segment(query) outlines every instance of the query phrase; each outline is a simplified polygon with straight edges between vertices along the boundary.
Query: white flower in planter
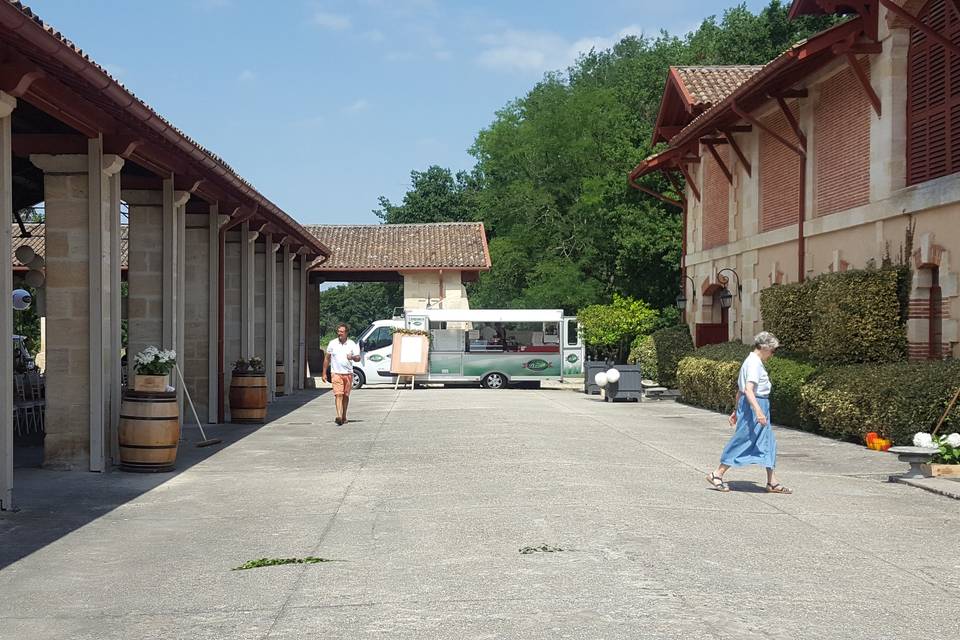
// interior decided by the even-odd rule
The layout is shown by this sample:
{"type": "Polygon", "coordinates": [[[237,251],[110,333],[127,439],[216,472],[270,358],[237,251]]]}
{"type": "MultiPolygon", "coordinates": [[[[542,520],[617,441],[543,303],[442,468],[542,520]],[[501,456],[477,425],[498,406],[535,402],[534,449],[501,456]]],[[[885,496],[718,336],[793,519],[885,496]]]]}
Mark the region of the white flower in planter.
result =
{"type": "Polygon", "coordinates": [[[932,435],[926,432],[919,432],[914,435],[913,442],[914,446],[925,448],[937,448],[937,446],[934,442],[932,435]]]}
{"type": "Polygon", "coordinates": [[[954,448],[960,448],[960,433],[950,433],[947,437],[946,435],[946,440],[947,444],[954,448]]]}

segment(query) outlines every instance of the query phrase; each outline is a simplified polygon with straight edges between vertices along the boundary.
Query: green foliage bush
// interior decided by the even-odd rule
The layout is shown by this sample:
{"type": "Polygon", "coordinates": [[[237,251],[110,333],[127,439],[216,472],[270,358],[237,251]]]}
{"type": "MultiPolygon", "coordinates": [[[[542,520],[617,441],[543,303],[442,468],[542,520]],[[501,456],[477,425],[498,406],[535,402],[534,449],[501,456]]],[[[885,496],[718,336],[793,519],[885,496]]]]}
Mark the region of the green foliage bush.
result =
{"type": "MultiPolygon", "coordinates": [[[[806,421],[816,423],[824,434],[843,439],[860,441],[867,432],[876,431],[899,445],[912,444],[912,436],[918,431],[931,431],[960,381],[960,361],[945,361],[842,366],[829,368],[817,373],[801,389],[801,411],[806,421]]],[[[953,409],[941,431],[943,433],[960,430],[960,406],[953,409]]]]}
{"type": "Polygon", "coordinates": [[[582,328],[584,343],[587,347],[599,352],[608,357],[612,357],[638,336],[646,334],[650,332],[657,318],[658,313],[643,301],[614,294],[612,303],[608,305],[590,305],[580,310],[577,315],[582,328]]]}
{"type": "Polygon", "coordinates": [[[628,364],[636,364],[640,366],[641,376],[646,379],[658,381],[659,377],[657,366],[657,354],[654,341],[652,335],[644,335],[636,338],[632,343],[630,353],[627,360],[628,364]]]}
{"type": "Polygon", "coordinates": [[[905,324],[901,319],[900,286],[900,271],[893,269],[868,269],[822,275],[818,278],[812,308],[814,323],[809,352],[814,359],[822,363],[845,364],[868,362],[891,362],[903,360],[906,356],[907,344],[905,324]]]}
{"type": "Polygon", "coordinates": [[[818,283],[818,279],[806,282],[772,286],[760,291],[760,305],[764,328],[777,336],[783,346],[795,353],[802,353],[808,350],[813,337],[813,309],[818,283]]]}
{"type": "MultiPolygon", "coordinates": [[[[691,356],[681,360],[678,370],[679,386],[683,401],[706,408],[727,412],[732,411],[737,388],[736,383],[741,363],[751,350],[750,346],[735,341],[698,348],[691,356]]],[[[772,420],[778,424],[814,430],[816,425],[805,420],[801,410],[801,387],[816,369],[811,364],[781,356],[776,356],[767,361],[766,365],[773,387],[770,400],[772,420]]]]}
{"type": "MultiPolygon", "coordinates": [[[[689,329],[686,325],[678,325],[657,330],[651,334],[656,360],[656,381],[663,386],[673,388],[677,387],[677,367],[681,359],[692,352],[694,348],[689,329]]],[[[641,368],[642,376],[650,377],[645,373],[641,368]]]]}

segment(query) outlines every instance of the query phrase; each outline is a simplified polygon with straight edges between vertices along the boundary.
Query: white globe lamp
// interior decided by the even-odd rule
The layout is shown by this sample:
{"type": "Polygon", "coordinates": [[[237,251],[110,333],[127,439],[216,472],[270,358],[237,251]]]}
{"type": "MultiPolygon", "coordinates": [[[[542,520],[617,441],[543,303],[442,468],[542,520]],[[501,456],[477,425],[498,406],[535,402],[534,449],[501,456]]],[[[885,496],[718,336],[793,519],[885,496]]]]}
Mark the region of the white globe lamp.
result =
{"type": "Polygon", "coordinates": [[[612,384],[616,384],[620,378],[620,371],[614,368],[610,368],[606,373],[606,377],[608,382],[612,384]]]}
{"type": "Polygon", "coordinates": [[[595,376],[594,380],[597,386],[601,387],[601,388],[605,387],[608,383],[607,374],[604,372],[598,372],[595,376]]]}

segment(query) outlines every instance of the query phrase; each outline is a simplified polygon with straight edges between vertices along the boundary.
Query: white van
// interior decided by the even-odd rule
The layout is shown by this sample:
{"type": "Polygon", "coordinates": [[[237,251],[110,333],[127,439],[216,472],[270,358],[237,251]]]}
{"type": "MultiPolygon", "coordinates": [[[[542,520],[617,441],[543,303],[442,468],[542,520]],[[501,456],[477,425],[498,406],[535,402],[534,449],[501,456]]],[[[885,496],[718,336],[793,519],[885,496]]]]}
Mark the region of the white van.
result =
{"type": "Polygon", "coordinates": [[[402,317],[374,322],[360,334],[361,362],[354,367],[354,387],[375,383],[393,383],[395,378],[389,371],[394,329],[403,327],[429,330],[431,334],[428,375],[424,376],[423,382],[478,382],[487,388],[498,389],[515,382],[583,376],[584,347],[576,317],[564,316],[562,310],[503,309],[461,310],[442,309],[438,310],[407,310],[402,317]]]}

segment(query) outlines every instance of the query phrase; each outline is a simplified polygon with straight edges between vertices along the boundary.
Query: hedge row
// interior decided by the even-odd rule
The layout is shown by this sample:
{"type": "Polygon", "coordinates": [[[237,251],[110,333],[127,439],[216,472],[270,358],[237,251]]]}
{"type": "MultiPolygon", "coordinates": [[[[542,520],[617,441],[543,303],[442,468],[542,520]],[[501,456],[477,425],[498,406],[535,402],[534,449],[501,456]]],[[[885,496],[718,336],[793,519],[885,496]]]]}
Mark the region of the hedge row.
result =
{"type": "Polygon", "coordinates": [[[761,292],[760,303],[765,328],[777,335],[783,345],[795,353],[808,354],[813,361],[840,364],[901,361],[905,359],[907,348],[905,323],[910,273],[906,267],[856,270],[826,274],[802,283],[769,287],[761,292]]]}
{"type": "Polygon", "coordinates": [[[656,381],[660,384],[672,388],[676,387],[677,381],[677,366],[681,359],[691,353],[694,349],[689,329],[685,324],[660,329],[647,336],[641,336],[633,342],[628,360],[629,364],[640,364],[642,377],[656,381]]]}
{"type": "MultiPolygon", "coordinates": [[[[810,363],[777,355],[766,362],[773,387],[771,398],[772,419],[777,424],[799,428],[842,439],[861,441],[866,432],[875,431],[892,439],[897,444],[911,444],[914,432],[931,430],[960,383],[960,361],[850,365],[818,369],[810,363]]],[[[700,348],[680,362],[677,375],[682,401],[709,409],[725,412],[731,411],[736,391],[736,380],[743,354],[749,348],[736,343],[700,348]]],[[[960,431],[960,405],[952,410],[940,432],[960,431]]]]}

